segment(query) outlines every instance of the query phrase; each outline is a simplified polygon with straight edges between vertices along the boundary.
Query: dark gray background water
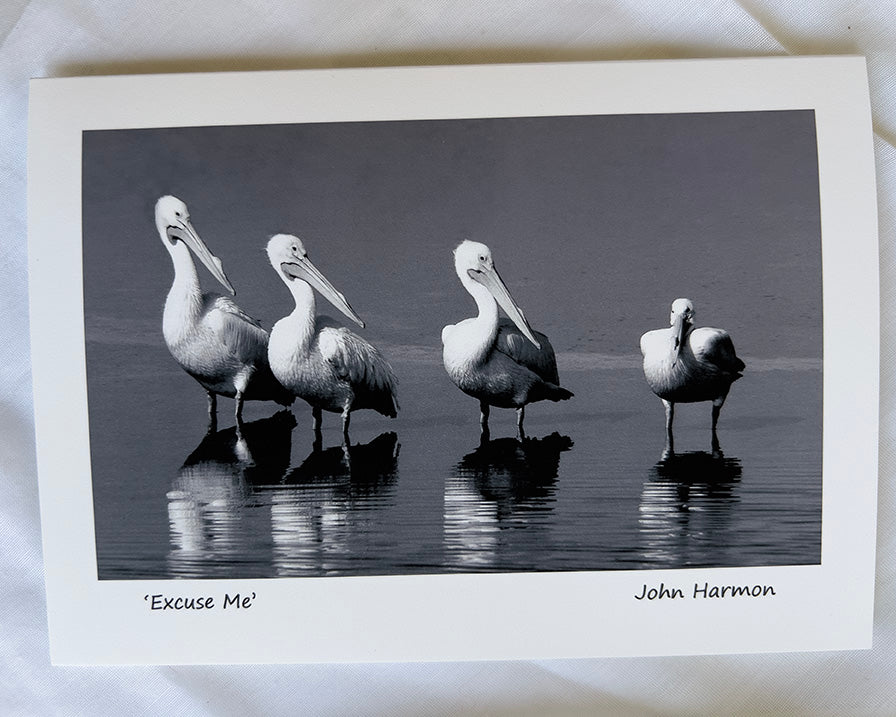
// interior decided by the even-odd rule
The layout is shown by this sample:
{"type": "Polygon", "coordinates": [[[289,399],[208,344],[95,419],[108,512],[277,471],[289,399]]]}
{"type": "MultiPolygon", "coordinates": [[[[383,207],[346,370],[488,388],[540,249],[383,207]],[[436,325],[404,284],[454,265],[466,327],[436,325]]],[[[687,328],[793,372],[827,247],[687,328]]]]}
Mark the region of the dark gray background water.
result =
{"type": "MultiPolygon", "coordinates": [[[[822,369],[821,253],[814,115],[809,111],[537,118],[98,131],[84,133],[83,202],[84,278],[90,429],[99,578],[242,577],[803,564],[820,562],[822,369]],[[161,334],[161,312],[174,271],[154,229],[153,204],[165,192],[187,201],[196,230],[223,261],[241,307],[269,326],[292,309],[291,298],[263,255],[267,237],[282,230],[302,236],[312,259],[368,322],[364,335],[386,353],[400,379],[401,414],[393,422],[369,411],[354,414],[351,448],[343,449],[337,415],[325,414],[323,450],[312,451],[310,408],[298,401],[290,415],[271,404],[247,403],[242,442],[232,429],[232,400],[219,400],[220,431],[207,439],[205,393],[169,356],[161,334]],[[480,446],[477,403],[452,386],[441,366],[439,331],[476,311],[453,272],[451,250],[465,237],[489,243],[503,277],[535,328],[549,334],[557,352],[562,383],[577,395],[569,403],[533,405],[527,413],[528,443],[516,442],[513,411],[492,411],[492,442],[480,446]],[[668,325],[669,304],[680,295],[694,300],[698,324],[728,328],[748,368],[721,413],[722,456],[710,456],[709,404],[684,405],[676,412],[676,459],[662,462],[663,409],[640,374],[640,333],[668,325]]],[[[214,280],[200,268],[204,288],[216,290],[214,280]]]]}

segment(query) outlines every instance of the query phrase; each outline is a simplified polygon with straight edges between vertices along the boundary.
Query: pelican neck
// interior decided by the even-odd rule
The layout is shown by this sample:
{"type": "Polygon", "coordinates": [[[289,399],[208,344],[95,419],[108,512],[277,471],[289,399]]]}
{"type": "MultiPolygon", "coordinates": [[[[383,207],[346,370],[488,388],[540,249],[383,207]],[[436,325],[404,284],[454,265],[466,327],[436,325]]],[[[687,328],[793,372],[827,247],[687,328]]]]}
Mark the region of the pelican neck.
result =
{"type": "Polygon", "coordinates": [[[462,275],[461,279],[464,286],[468,292],[474,299],[477,305],[478,311],[478,315],[476,321],[486,326],[491,330],[496,330],[498,323],[499,314],[497,301],[487,288],[467,275],[465,280],[462,275]]]}
{"type": "Polygon", "coordinates": [[[201,316],[203,303],[203,296],[197,272],[189,248],[177,241],[174,245],[165,245],[171,256],[174,268],[174,278],[166,300],[163,315],[163,333],[169,345],[176,344],[185,338],[201,316]]]}
{"type": "Polygon", "coordinates": [[[302,344],[309,342],[314,333],[316,314],[316,303],[313,289],[308,283],[300,279],[289,279],[283,278],[295,302],[295,308],[291,314],[292,318],[301,329],[300,335],[302,344]]]}
{"type": "Polygon", "coordinates": [[[167,247],[171,256],[174,267],[174,278],[172,289],[178,288],[181,289],[198,291],[200,285],[197,271],[189,249],[182,241],[176,241],[173,245],[165,239],[167,247]]]}

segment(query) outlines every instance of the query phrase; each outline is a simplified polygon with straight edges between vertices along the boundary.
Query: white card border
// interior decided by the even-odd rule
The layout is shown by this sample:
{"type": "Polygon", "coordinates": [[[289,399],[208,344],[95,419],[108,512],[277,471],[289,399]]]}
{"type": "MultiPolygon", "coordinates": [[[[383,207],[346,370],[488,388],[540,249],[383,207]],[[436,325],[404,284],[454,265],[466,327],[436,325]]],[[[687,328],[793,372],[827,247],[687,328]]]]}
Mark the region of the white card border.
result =
{"type": "Polygon", "coordinates": [[[292,662],[501,659],[725,653],[868,648],[871,644],[875,555],[878,428],[879,332],[877,216],[867,77],[863,57],[828,57],[404,68],[110,77],[32,80],[30,101],[28,222],[34,403],[51,655],[54,664],[292,662]],[[409,119],[814,109],[817,122],[823,251],[824,311],[824,463],[822,565],[818,566],[679,570],[248,580],[97,581],[87,420],[81,263],[81,131],[91,129],[409,119]],[[690,587],[695,583],[774,585],[775,598],[639,602],[632,598],[644,582],[690,587]],[[144,594],[214,595],[219,606],[225,593],[257,594],[252,609],[182,613],[148,610],[144,594]]]}

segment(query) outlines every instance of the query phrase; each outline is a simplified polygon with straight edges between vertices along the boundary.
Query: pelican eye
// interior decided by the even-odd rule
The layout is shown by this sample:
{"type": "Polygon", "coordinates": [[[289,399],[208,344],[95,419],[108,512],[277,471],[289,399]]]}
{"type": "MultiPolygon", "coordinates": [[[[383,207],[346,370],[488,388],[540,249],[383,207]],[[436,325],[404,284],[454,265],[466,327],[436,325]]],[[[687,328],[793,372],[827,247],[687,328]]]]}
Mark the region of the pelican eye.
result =
{"type": "Polygon", "coordinates": [[[484,262],[486,261],[486,257],[484,255],[480,255],[479,257],[479,261],[484,262]]]}

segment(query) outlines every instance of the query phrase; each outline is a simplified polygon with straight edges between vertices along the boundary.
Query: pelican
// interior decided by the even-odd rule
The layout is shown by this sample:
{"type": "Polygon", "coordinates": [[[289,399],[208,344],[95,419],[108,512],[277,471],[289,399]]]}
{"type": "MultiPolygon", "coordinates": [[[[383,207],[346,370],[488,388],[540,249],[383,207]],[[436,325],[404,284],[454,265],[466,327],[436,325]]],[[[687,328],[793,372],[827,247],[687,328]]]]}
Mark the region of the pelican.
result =
{"type": "Polygon", "coordinates": [[[267,244],[267,254],[274,269],[286,285],[295,300],[295,308],[291,314],[281,319],[273,326],[268,347],[268,356],[273,373],[284,386],[311,405],[314,431],[319,436],[322,410],[341,413],[343,434],[347,441],[351,412],[360,409],[373,409],[388,417],[397,416],[396,379],[388,362],[373,345],[329,317],[316,315],[314,289],[319,292],[345,315],[363,328],[365,324],[344,298],[311,262],[302,242],[293,235],[279,234],[272,237],[267,244]]]}
{"type": "Polygon", "coordinates": [[[694,308],[691,300],[680,298],[672,302],[670,318],[671,328],[646,332],[640,339],[644,373],[649,386],[662,401],[666,411],[666,451],[672,452],[672,427],[675,403],[712,401],[712,426],[713,446],[717,448],[716,428],[720,411],[733,382],[742,377],[741,371],[745,368],[744,362],[737,357],[730,335],[724,330],[704,327],[693,328],[694,308]]]}
{"type": "Polygon", "coordinates": [[[184,370],[199,382],[208,393],[209,431],[215,431],[217,414],[216,407],[217,395],[236,398],[235,417],[239,426],[244,400],[273,400],[283,405],[291,405],[293,398],[276,380],[268,367],[267,358],[268,335],[258,322],[241,311],[231,299],[212,292],[202,292],[190,250],[194,253],[213,275],[231,294],[236,294],[223,270],[221,260],[212,254],[193,228],[186,203],[170,195],[159,198],[155,207],[155,221],[161,240],[171,257],[174,267],[174,281],[166,299],[163,317],[163,335],[170,352],[184,370]]]}
{"type": "Polygon", "coordinates": [[[450,378],[461,390],[479,400],[481,409],[480,424],[483,433],[487,433],[490,406],[517,409],[517,426],[520,437],[524,436],[523,423],[526,404],[547,399],[555,401],[570,399],[574,394],[560,386],[554,351],[545,335],[534,331],[513,299],[495,268],[490,249],[481,242],[464,241],[454,250],[455,270],[462,284],[475,300],[478,308],[478,315],[442,329],[443,363],[450,378]],[[511,320],[499,319],[498,310],[499,303],[511,320]]]}

